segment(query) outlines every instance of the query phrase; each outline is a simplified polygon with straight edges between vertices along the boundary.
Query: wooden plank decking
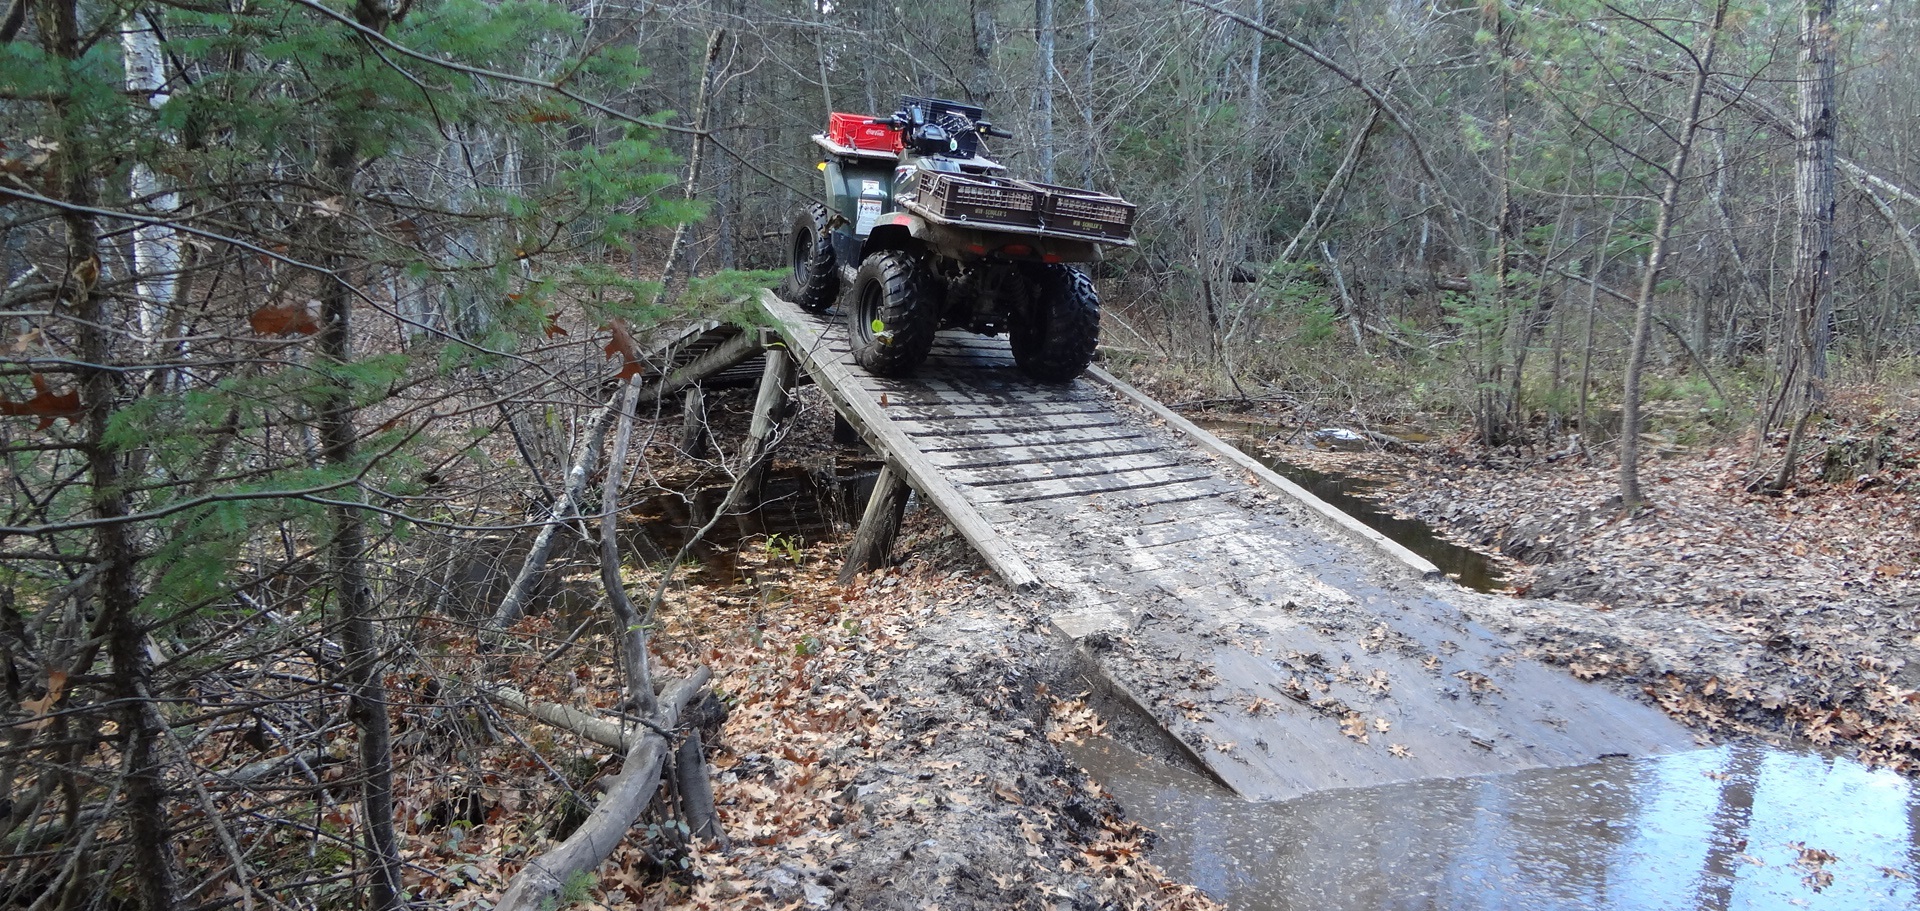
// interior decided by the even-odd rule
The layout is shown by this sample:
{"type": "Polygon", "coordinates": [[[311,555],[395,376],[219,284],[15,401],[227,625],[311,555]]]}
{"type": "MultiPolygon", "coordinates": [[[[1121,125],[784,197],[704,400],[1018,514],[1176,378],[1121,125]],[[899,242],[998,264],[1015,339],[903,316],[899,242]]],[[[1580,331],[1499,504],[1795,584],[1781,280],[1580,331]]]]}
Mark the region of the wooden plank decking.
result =
{"type": "Polygon", "coordinates": [[[928,363],[912,379],[880,379],[852,365],[840,318],[810,315],[768,293],[761,302],[796,356],[841,412],[959,530],[1010,585],[1040,591],[1061,605],[1055,627],[1086,644],[1109,689],[1148,713],[1221,781],[1249,799],[1281,799],[1322,789],[1583,763],[1614,755],[1641,755],[1690,748],[1692,737],[1658,710],[1537,662],[1471,619],[1477,595],[1438,578],[1431,564],[1340,513],[1098,369],[1065,387],[1034,384],[1018,374],[1004,340],[943,332],[928,363]]]}

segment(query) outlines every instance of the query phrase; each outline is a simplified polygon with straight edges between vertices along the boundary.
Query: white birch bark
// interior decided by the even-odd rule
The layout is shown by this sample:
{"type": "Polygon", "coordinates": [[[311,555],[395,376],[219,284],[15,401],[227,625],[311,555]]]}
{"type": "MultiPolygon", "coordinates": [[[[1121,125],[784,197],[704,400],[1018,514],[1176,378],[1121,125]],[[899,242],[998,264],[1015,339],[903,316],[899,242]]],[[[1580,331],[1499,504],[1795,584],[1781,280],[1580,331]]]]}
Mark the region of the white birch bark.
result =
{"type": "MultiPolygon", "coordinates": [[[[165,314],[172,307],[182,260],[182,242],[179,233],[170,227],[149,224],[134,229],[132,242],[138,292],[142,300],[138,313],[140,330],[145,344],[151,346],[164,331],[165,314]]],[[[145,96],[150,107],[157,111],[167,102],[165,67],[157,33],[145,11],[130,14],[120,32],[127,90],[132,94],[145,96]]],[[[155,214],[163,218],[179,210],[179,195],[168,190],[143,160],[132,167],[129,184],[131,200],[137,206],[143,205],[155,214]]]]}

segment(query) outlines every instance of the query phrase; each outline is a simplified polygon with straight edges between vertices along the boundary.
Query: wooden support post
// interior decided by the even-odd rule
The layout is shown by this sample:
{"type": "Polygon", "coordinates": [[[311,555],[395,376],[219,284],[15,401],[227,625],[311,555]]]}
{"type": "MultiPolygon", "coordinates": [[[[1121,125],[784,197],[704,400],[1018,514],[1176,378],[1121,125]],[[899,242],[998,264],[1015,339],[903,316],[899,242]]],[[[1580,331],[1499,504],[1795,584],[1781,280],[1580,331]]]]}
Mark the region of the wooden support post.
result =
{"type": "Polygon", "coordinates": [[[849,583],[859,574],[885,565],[901,523],[907,499],[908,487],[903,473],[890,462],[882,467],[864,511],[844,565],[838,577],[838,582],[843,585],[849,583]]]}
{"type": "Polygon", "coordinates": [[[706,455],[708,438],[707,410],[702,387],[696,384],[687,387],[683,400],[683,419],[678,446],[681,457],[688,459],[697,459],[706,455]]]}
{"type": "Polygon", "coordinates": [[[865,441],[861,434],[845,416],[836,411],[834,415],[832,438],[835,444],[852,446],[856,445],[865,446],[865,441]]]}
{"type": "Polygon", "coordinates": [[[773,344],[765,349],[765,364],[756,401],[742,465],[748,476],[742,491],[741,501],[750,509],[757,509],[762,503],[762,487],[779,423],[785,418],[795,382],[795,363],[785,345],[773,344]]]}

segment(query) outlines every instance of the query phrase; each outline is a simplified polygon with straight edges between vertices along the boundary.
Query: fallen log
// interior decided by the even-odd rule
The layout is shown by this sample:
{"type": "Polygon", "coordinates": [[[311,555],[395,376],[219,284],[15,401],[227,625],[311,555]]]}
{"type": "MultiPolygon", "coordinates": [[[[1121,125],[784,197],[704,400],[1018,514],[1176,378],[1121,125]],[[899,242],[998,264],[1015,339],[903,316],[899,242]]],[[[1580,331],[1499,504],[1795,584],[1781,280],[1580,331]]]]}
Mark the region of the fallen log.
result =
{"type": "Polygon", "coordinates": [[[532,701],[516,690],[504,687],[481,687],[478,691],[490,701],[515,713],[572,733],[586,740],[616,750],[627,750],[636,745],[636,737],[645,729],[637,726],[628,726],[596,717],[572,707],[558,704],[532,701]]]}
{"type": "MultiPolygon", "coordinates": [[[[622,771],[578,829],[563,842],[529,862],[512,880],[497,906],[498,911],[536,911],[560,906],[567,882],[594,872],[623,840],[657,789],[666,757],[673,751],[673,744],[650,728],[634,731],[632,745],[625,756],[622,771]]],[[[710,679],[710,670],[702,668],[661,696],[654,723],[669,730],[677,724],[681,712],[710,679]]]]}

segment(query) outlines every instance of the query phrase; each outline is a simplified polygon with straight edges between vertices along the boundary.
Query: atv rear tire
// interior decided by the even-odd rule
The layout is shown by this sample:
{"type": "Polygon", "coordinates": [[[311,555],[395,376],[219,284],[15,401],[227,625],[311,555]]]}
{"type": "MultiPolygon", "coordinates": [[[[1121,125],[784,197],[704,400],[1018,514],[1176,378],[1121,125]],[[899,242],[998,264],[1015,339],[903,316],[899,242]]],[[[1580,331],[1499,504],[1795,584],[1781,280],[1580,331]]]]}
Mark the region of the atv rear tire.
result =
{"type": "Polygon", "coordinates": [[[1031,378],[1044,383],[1063,384],[1075,379],[1091,362],[1098,343],[1099,317],[1099,297],[1087,275],[1061,264],[1031,267],[1027,274],[1029,290],[1026,306],[1014,306],[1009,314],[1009,341],[1017,366],[1031,378]]]}
{"type": "Polygon", "coordinates": [[[797,215],[790,236],[790,272],[786,297],[808,312],[825,311],[833,304],[839,290],[839,282],[829,232],[829,215],[825,206],[815,203],[797,215]]]}
{"type": "Polygon", "coordinates": [[[855,362],[877,376],[894,377],[910,375],[929,354],[938,326],[940,297],[938,284],[923,258],[903,251],[881,251],[866,257],[857,272],[848,298],[847,313],[849,334],[855,362]]]}

